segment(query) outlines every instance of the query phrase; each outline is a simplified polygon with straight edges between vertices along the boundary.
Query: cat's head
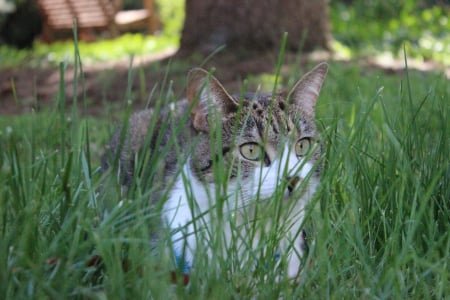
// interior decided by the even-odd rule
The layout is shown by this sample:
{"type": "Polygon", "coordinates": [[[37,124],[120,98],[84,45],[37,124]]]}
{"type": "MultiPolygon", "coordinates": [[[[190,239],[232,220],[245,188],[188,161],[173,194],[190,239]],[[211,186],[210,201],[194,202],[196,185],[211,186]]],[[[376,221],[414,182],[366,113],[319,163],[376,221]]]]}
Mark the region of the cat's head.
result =
{"type": "Polygon", "coordinates": [[[327,63],[321,63],[295,83],[288,93],[247,94],[240,96],[233,96],[228,93],[216,78],[203,69],[194,69],[189,73],[187,96],[193,107],[191,116],[192,126],[198,139],[192,155],[191,166],[193,173],[199,180],[209,183],[217,182],[217,170],[213,165],[218,162],[225,172],[228,183],[227,187],[229,195],[236,193],[244,202],[257,198],[269,198],[282,187],[286,197],[298,188],[300,182],[307,180],[306,184],[300,185],[307,188],[304,192],[313,193],[320,177],[320,166],[317,162],[321,154],[319,136],[315,124],[315,105],[328,68],[327,63]]]}

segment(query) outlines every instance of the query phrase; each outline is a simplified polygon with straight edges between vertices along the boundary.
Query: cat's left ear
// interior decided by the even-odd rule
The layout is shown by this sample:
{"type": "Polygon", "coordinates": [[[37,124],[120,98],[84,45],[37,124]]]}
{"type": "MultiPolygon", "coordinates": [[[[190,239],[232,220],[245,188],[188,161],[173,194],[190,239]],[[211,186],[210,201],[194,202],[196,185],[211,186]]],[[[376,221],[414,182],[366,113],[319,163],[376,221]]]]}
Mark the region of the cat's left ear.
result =
{"type": "Polygon", "coordinates": [[[315,106],[319,93],[327,73],[328,69],[328,65],[325,61],[316,66],[309,72],[302,77],[293,87],[288,94],[288,101],[293,104],[299,107],[302,112],[303,113],[310,117],[314,117],[315,106]]]}
{"type": "Polygon", "coordinates": [[[187,96],[189,103],[195,103],[191,112],[194,129],[201,131],[208,132],[209,128],[209,122],[218,122],[221,120],[216,120],[211,114],[215,116],[225,116],[230,113],[236,111],[238,107],[238,103],[233,99],[215,77],[205,70],[200,68],[194,68],[188,73],[187,96]]]}

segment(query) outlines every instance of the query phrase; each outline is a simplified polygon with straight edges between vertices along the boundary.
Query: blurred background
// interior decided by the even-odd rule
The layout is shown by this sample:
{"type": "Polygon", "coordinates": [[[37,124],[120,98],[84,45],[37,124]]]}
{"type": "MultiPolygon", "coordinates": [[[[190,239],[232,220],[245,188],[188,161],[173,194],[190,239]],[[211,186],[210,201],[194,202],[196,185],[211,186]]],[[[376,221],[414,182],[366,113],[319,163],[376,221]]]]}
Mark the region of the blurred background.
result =
{"type": "MultiPolygon", "coordinates": [[[[322,59],[357,62],[384,69],[388,72],[396,72],[404,66],[403,57],[406,52],[410,67],[424,71],[443,70],[449,78],[450,54],[450,41],[449,2],[442,0],[347,0],[343,1],[271,0],[227,1],[177,0],[0,0],[0,113],[28,111],[28,102],[34,102],[38,98],[44,103],[49,101],[56,89],[50,87],[58,81],[48,82],[50,72],[63,60],[70,65],[74,62],[74,39],[87,73],[102,70],[114,68],[118,73],[121,66],[127,68],[133,55],[135,66],[176,57],[183,75],[190,66],[202,64],[204,59],[212,54],[214,67],[237,74],[242,78],[251,73],[269,72],[274,66],[284,32],[288,32],[287,53],[301,56],[306,60],[322,59]],[[23,105],[14,104],[13,98],[18,96],[23,105]]],[[[90,95],[94,98],[102,93],[112,100],[117,100],[104,89],[90,95]]],[[[87,86],[87,95],[91,88],[99,86],[98,82],[87,86]]]]}

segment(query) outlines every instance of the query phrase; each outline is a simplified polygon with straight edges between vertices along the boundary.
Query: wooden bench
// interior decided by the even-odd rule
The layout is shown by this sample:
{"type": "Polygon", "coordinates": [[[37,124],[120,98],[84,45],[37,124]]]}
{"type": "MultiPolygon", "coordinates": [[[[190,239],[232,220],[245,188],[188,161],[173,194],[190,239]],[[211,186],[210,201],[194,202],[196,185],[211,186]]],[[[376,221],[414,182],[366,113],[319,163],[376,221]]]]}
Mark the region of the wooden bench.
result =
{"type": "Polygon", "coordinates": [[[44,17],[43,28],[43,39],[49,42],[53,40],[55,32],[62,31],[72,31],[75,19],[81,37],[85,33],[94,30],[107,30],[113,36],[117,36],[121,31],[138,30],[145,29],[150,33],[156,31],[158,26],[158,19],[154,9],[152,0],[143,0],[143,9],[125,11],[121,10],[122,5],[121,0],[37,0],[38,6],[44,17]]]}

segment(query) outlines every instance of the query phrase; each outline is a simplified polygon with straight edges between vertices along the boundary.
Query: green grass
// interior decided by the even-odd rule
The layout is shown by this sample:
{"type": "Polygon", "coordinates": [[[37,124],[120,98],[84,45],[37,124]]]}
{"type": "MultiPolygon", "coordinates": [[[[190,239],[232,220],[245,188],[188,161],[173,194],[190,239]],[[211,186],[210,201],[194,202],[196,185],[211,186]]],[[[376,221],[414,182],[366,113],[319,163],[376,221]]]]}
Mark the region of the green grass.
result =
{"type": "MultiPolygon", "coordinates": [[[[157,53],[166,50],[178,47],[178,37],[164,35],[154,36],[128,33],[113,39],[100,40],[92,43],[83,42],[79,42],[80,51],[85,58],[82,63],[91,64],[102,62],[127,59],[132,55],[147,55],[153,53],[157,53]]],[[[0,64],[0,68],[16,67],[26,62],[27,67],[41,67],[56,66],[61,61],[68,61],[72,63],[73,53],[73,41],[58,41],[51,44],[36,42],[31,50],[29,49],[20,50],[3,45],[0,48],[0,57],[5,57],[0,64]]]]}
{"type": "MultiPolygon", "coordinates": [[[[72,298],[149,299],[186,298],[205,299],[250,298],[275,299],[281,296],[286,298],[341,299],[444,299],[450,295],[450,202],[450,131],[450,86],[442,74],[409,71],[403,75],[389,76],[380,72],[364,70],[357,66],[330,62],[331,68],[317,106],[318,120],[325,146],[325,167],[320,188],[309,208],[306,225],[309,230],[310,248],[300,282],[292,285],[288,281],[275,282],[273,273],[263,267],[254,272],[248,269],[230,273],[234,267],[230,262],[218,259],[215,263],[208,262],[205,256],[198,260],[188,289],[170,284],[171,261],[161,250],[165,243],[151,244],[149,238],[159,222],[160,203],[148,211],[148,198],[154,192],[151,188],[137,189],[124,198],[120,198],[120,186],[113,180],[107,182],[99,170],[101,154],[114,127],[110,120],[81,117],[77,111],[69,108],[61,90],[55,107],[46,112],[14,117],[0,117],[0,299],[61,299],[72,298]],[[102,267],[91,266],[94,254],[103,257],[102,267]],[[127,261],[126,272],[121,262],[125,257],[127,261]]],[[[293,64],[284,73],[283,82],[291,83],[306,71],[293,64]]],[[[152,101],[163,100],[170,92],[162,92],[159,96],[155,94],[152,101]]],[[[221,248],[217,247],[212,250],[220,259],[221,248]]]]}
{"type": "Polygon", "coordinates": [[[333,49],[339,53],[351,56],[369,56],[387,53],[397,58],[403,57],[403,47],[407,48],[409,56],[419,60],[439,62],[446,65],[450,65],[450,58],[448,54],[450,50],[450,24],[449,15],[450,7],[442,2],[431,1],[397,0],[370,0],[366,1],[349,1],[352,3],[346,4],[341,1],[330,1],[330,17],[332,26],[333,42],[333,49]]]}

